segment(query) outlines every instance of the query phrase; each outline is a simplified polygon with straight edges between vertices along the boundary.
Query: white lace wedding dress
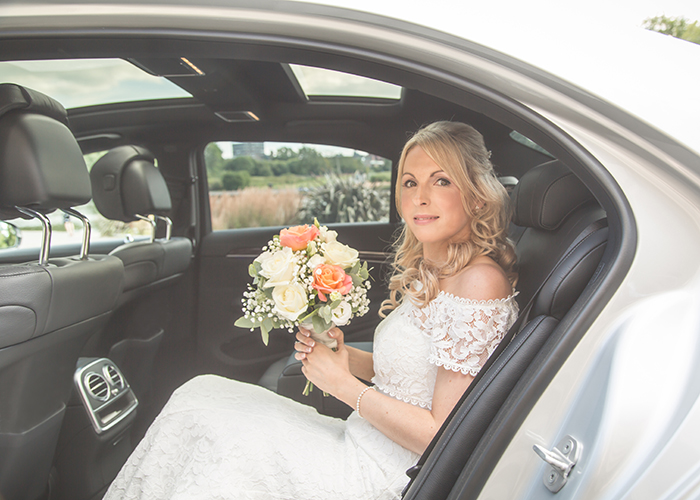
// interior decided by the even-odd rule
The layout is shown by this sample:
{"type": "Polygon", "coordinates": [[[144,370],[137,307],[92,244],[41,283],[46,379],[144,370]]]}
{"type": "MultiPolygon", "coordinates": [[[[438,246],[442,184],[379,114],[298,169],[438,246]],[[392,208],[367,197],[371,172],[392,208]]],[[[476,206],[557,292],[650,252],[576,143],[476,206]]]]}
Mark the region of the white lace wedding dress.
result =
{"type": "MultiPolygon", "coordinates": [[[[361,499],[396,499],[409,479],[404,472],[416,462],[420,456],[395,443],[354,412],[346,421],[321,415],[313,409],[260,387],[215,376],[208,375],[194,378],[175,391],[106,494],[105,500],[124,499],[287,499],[304,500],[361,499]]],[[[442,293],[425,308],[420,310],[407,300],[381,322],[375,333],[373,383],[380,392],[423,408],[430,408],[438,366],[475,375],[515,320],[518,308],[513,296],[497,301],[470,301],[442,293]]]]}

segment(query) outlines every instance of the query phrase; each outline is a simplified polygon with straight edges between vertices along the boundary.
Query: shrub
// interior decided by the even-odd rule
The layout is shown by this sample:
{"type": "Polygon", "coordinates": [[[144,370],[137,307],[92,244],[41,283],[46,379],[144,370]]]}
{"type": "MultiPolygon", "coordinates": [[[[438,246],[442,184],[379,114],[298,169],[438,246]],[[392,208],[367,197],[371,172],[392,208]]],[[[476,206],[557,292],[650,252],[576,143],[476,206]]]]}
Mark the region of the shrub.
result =
{"type": "Polygon", "coordinates": [[[237,157],[230,160],[225,164],[224,169],[231,171],[244,171],[251,172],[255,169],[255,164],[254,160],[250,157],[246,156],[240,156],[242,157],[237,157]]]}
{"type": "Polygon", "coordinates": [[[343,178],[336,175],[327,175],[325,185],[311,190],[303,201],[299,216],[302,221],[311,220],[315,217],[322,223],[384,221],[388,220],[389,210],[389,197],[386,190],[375,189],[368,181],[365,175],[356,175],[343,178]]]}
{"type": "Polygon", "coordinates": [[[224,189],[229,190],[237,190],[245,188],[249,185],[251,180],[250,175],[247,171],[243,170],[243,171],[226,172],[222,177],[222,182],[224,189]]]}

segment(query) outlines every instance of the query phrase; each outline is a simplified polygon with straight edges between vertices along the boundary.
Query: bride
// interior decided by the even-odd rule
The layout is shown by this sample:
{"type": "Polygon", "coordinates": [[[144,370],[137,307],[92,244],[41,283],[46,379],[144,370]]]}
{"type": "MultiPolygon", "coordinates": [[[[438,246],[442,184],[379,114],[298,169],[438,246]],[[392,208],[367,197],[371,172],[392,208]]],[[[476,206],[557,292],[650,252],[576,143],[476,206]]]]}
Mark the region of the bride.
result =
{"type": "Polygon", "coordinates": [[[391,297],[382,304],[382,311],[392,310],[376,329],[373,354],[344,345],[342,330],[335,328],[330,333],[339,343],[336,351],[315,343],[304,329],[297,332],[296,358],[303,363],[302,372],[316,387],[340,399],[355,410],[346,421],[318,414],[314,409],[255,386],[211,375],[197,377],[176,390],[107,492],[105,499],[397,499],[408,480],[405,471],[414,465],[470,383],[516,319],[518,309],[513,288],[515,253],[506,236],[508,221],[508,196],[496,177],[481,135],[469,125],[451,122],[437,122],[421,128],[405,145],[399,164],[396,192],[397,208],[406,224],[395,246],[394,273],[389,285],[391,297]],[[369,387],[359,379],[373,381],[369,387]]]}

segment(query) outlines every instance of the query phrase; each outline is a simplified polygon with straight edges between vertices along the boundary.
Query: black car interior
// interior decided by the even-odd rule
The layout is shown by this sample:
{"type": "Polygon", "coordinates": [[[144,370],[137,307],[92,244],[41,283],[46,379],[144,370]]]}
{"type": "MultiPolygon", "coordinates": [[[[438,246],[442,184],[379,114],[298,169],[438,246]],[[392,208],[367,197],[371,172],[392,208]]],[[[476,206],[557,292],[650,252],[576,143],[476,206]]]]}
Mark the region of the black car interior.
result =
{"type": "MultiPolygon", "coordinates": [[[[600,204],[600,187],[581,174],[585,171],[560,144],[496,102],[406,71],[341,56],[323,55],[265,46],[234,46],[236,57],[226,56],[223,44],[188,45],[176,40],[164,52],[147,54],[137,39],[96,43],[89,56],[118,54],[151,74],[163,75],[192,94],[193,98],[101,105],[65,110],[58,103],[40,94],[13,85],[0,85],[0,215],[7,220],[17,217],[17,207],[27,207],[39,213],[76,206],[91,196],[104,217],[125,222],[148,217],[155,229],[149,241],[93,245],[88,257],[80,259],[74,246],[53,247],[47,262],[42,264],[22,250],[0,253],[0,494],[9,499],[100,499],[112,478],[174,389],[197,373],[214,373],[261,385],[342,419],[352,410],[316,391],[301,397],[304,379],[292,355],[293,334],[274,331],[266,348],[256,333],[234,327],[250,264],[279,227],[212,231],[204,155],[206,144],[217,141],[269,141],[325,144],[362,150],[394,161],[393,181],[402,145],[420,125],[442,119],[468,122],[483,134],[497,171],[512,192],[513,216],[512,236],[518,253],[518,300],[523,318],[513,335],[472,384],[415,470],[405,498],[441,499],[473,475],[476,460],[498,460],[498,449],[485,456],[480,447],[493,432],[510,432],[499,427],[504,412],[519,395],[525,379],[547,357],[598,284],[611,257],[615,215],[600,204]],[[307,97],[290,76],[287,60],[380,78],[403,86],[400,99],[307,97]],[[139,401],[134,412],[124,404],[120,424],[97,433],[73,375],[97,373],[118,373],[125,396],[117,401],[139,401]],[[182,64],[172,53],[184,48],[204,76],[179,75],[182,64]],[[87,174],[81,154],[110,150],[87,174]],[[548,151],[514,140],[513,130],[519,126],[548,151]],[[239,120],[244,112],[253,113],[259,120],[239,120]]],[[[373,269],[372,310],[364,317],[353,321],[346,330],[347,342],[371,351],[379,304],[385,297],[391,242],[402,222],[393,208],[388,221],[332,225],[342,242],[357,248],[373,269]]],[[[62,52],[83,57],[74,39],[57,43],[62,52]]],[[[41,54],[57,54],[49,41],[37,40],[34,49],[41,54]]],[[[0,57],[12,58],[0,48],[0,57]]]]}
{"type": "MultiPolygon", "coordinates": [[[[71,395],[76,364],[85,341],[104,326],[116,305],[124,280],[124,267],[117,257],[91,255],[48,258],[51,233],[48,224],[44,230],[46,251],[36,260],[19,264],[3,264],[0,268],[0,402],[0,491],[5,498],[39,498],[46,489],[67,405],[71,395]]],[[[0,201],[3,218],[15,218],[20,213],[46,221],[44,214],[59,209],[69,210],[91,198],[88,174],[79,146],[67,126],[66,113],[60,104],[44,95],[15,85],[0,85],[0,201]]]]}

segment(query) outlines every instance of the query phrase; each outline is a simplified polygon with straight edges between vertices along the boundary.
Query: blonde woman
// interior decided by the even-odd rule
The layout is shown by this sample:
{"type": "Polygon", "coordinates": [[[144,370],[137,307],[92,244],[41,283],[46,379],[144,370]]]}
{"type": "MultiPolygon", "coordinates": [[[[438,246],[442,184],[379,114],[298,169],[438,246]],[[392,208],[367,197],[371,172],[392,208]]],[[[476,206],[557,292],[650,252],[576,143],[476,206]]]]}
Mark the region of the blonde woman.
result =
{"type": "Polygon", "coordinates": [[[345,346],[341,329],[331,331],[339,346],[335,352],[313,341],[303,329],[297,333],[296,358],[302,361],[304,374],[316,387],[337,397],[355,410],[346,421],[320,415],[312,409],[255,386],[212,376],[197,377],[177,390],[119,475],[105,498],[377,499],[397,499],[408,480],[405,471],[414,464],[517,316],[513,268],[516,255],[507,240],[508,196],[496,178],[480,133],[466,124],[438,121],[419,130],[404,147],[399,165],[396,201],[405,224],[397,245],[389,298],[381,307],[391,311],[375,331],[374,354],[345,346]],[[358,380],[372,380],[372,387],[358,380]]]}

